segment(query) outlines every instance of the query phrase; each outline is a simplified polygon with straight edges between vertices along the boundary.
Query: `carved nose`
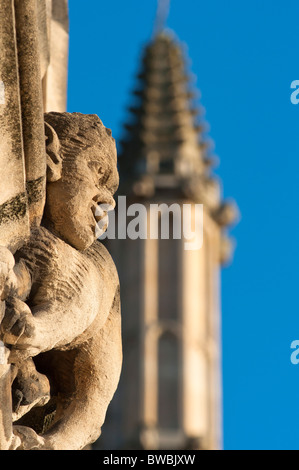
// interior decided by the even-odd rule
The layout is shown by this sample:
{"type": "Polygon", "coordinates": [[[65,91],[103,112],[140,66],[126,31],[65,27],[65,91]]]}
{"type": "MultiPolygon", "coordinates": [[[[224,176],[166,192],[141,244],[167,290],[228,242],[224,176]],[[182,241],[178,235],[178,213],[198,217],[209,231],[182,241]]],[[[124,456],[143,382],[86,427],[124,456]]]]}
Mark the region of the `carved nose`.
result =
{"type": "Polygon", "coordinates": [[[96,205],[101,205],[103,204],[111,206],[112,208],[111,210],[115,208],[116,204],[116,203],[112,195],[107,191],[104,195],[103,193],[94,197],[93,200],[94,201],[98,204],[96,205]]]}

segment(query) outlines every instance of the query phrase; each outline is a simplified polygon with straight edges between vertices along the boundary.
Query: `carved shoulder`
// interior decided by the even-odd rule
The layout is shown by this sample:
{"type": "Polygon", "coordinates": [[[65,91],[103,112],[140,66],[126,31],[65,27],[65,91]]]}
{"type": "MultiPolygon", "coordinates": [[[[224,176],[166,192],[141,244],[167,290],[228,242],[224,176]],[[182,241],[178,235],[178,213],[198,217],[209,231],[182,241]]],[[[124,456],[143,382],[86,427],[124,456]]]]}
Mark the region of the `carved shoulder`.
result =
{"type": "Polygon", "coordinates": [[[112,284],[116,289],[119,285],[119,280],[117,270],[114,262],[110,254],[104,245],[99,241],[95,241],[90,248],[85,251],[84,254],[88,259],[92,261],[96,268],[100,271],[104,278],[106,280],[112,283],[112,284]]]}
{"type": "Polygon", "coordinates": [[[79,295],[86,290],[86,286],[90,285],[91,280],[94,273],[94,263],[81,252],[77,250],[57,237],[44,227],[41,227],[34,231],[29,241],[18,253],[18,261],[24,262],[31,275],[32,281],[32,290],[30,294],[30,299],[33,304],[39,304],[47,300],[56,300],[67,301],[67,299],[76,299],[79,295]]]}

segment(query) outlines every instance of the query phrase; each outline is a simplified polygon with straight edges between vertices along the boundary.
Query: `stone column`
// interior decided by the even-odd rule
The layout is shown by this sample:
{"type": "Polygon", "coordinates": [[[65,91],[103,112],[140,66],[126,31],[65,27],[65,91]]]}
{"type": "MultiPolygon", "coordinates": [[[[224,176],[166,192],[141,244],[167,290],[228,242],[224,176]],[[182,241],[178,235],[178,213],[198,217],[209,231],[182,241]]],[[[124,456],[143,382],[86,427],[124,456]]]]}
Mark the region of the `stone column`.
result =
{"type": "Polygon", "coordinates": [[[22,140],[22,133],[18,67],[13,0],[0,0],[0,11],[5,20],[0,22],[0,141],[0,172],[1,176],[0,187],[0,245],[4,245],[14,252],[29,234],[29,228],[25,182],[24,158],[22,140]]]}
{"type": "MultiPolygon", "coordinates": [[[[69,37],[68,0],[51,0],[49,35],[49,56],[50,60],[43,81],[44,102],[45,112],[55,111],[60,112],[65,112],[67,105],[67,91],[68,59],[69,37]]],[[[47,4],[49,7],[49,0],[47,0],[47,4]]]]}
{"type": "MultiPolygon", "coordinates": [[[[0,185],[0,245],[5,246],[14,253],[24,242],[30,233],[29,215],[32,224],[37,225],[41,219],[44,205],[45,191],[46,160],[40,62],[40,51],[38,39],[37,0],[0,0],[0,13],[5,20],[0,22],[0,171],[1,178],[0,185]]],[[[5,450],[9,448],[12,435],[11,376],[11,369],[7,362],[8,351],[0,341],[0,395],[1,399],[0,416],[0,449],[5,450]]],[[[5,308],[2,302],[0,308],[0,324],[2,318],[1,311],[5,308]]]]}
{"type": "Polygon", "coordinates": [[[20,81],[23,136],[25,159],[27,192],[28,196],[30,223],[31,225],[39,225],[42,217],[45,202],[46,166],[45,139],[44,131],[43,102],[41,75],[39,36],[37,0],[15,0],[15,9],[17,40],[18,60],[20,81]]]}

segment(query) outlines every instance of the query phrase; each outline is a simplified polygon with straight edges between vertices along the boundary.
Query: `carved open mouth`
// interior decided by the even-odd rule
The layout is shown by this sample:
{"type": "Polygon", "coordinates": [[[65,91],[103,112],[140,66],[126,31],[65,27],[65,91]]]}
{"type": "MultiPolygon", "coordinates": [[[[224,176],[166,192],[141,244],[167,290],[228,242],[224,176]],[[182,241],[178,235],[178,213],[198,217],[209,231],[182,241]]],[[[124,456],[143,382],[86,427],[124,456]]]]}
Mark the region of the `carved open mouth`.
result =
{"type": "Polygon", "coordinates": [[[93,216],[94,220],[95,218],[96,223],[98,223],[102,220],[108,215],[106,211],[103,211],[99,205],[100,204],[94,203],[93,204],[91,208],[91,209],[93,216]]]}
{"type": "Polygon", "coordinates": [[[108,212],[103,210],[97,203],[93,203],[91,209],[94,221],[95,221],[95,226],[94,224],[93,230],[95,230],[96,237],[98,238],[107,230],[109,222],[108,219],[108,212]]]}
{"type": "Polygon", "coordinates": [[[100,215],[96,215],[93,211],[93,215],[96,222],[99,223],[101,221],[105,218],[107,218],[107,214],[108,216],[107,212],[102,212],[104,213],[100,215]]]}

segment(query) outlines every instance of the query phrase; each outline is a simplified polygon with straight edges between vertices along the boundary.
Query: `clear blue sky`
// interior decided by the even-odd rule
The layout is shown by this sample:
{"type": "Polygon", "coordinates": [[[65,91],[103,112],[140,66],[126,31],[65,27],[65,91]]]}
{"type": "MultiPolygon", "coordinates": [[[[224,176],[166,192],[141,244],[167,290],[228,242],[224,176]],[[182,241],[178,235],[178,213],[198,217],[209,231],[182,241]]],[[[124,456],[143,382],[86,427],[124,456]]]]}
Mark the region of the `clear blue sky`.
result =
{"type": "MultiPolygon", "coordinates": [[[[197,85],[202,95],[201,102],[207,112],[205,118],[210,126],[209,134],[215,143],[215,152],[221,161],[217,171],[224,183],[224,197],[235,197],[243,217],[232,233],[238,243],[233,264],[222,272],[224,423],[224,449],[299,449],[299,366],[290,364],[291,342],[299,338],[299,250],[298,194],[299,190],[299,107],[290,103],[290,82],[299,79],[299,39],[298,30],[299,0],[252,0],[248,3],[237,0],[173,0],[168,25],[188,47],[192,71],[197,77],[197,85]]],[[[89,0],[85,2],[70,0],[70,52],[68,112],[97,113],[117,138],[121,135],[121,124],[125,118],[142,48],[151,36],[157,0],[89,0]]]]}

